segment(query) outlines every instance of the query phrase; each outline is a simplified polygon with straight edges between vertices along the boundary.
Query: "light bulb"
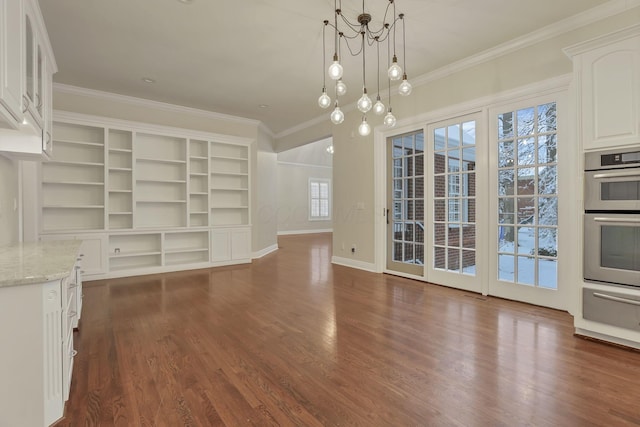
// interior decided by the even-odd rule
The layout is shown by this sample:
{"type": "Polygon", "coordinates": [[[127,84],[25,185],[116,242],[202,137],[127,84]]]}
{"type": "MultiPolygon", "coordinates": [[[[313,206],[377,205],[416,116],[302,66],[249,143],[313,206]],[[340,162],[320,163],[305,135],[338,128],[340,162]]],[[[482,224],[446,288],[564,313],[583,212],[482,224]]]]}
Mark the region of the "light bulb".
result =
{"type": "Polygon", "coordinates": [[[362,112],[365,113],[369,111],[372,107],[373,104],[371,99],[368,97],[367,92],[365,87],[362,97],[358,100],[357,104],[357,108],[362,112]]]}
{"type": "Polygon", "coordinates": [[[389,110],[385,117],[384,118],[384,124],[388,127],[394,127],[396,123],[396,119],[394,115],[392,113],[390,108],[389,110]]]}
{"type": "Polygon", "coordinates": [[[360,125],[358,129],[359,134],[362,136],[366,136],[370,134],[371,130],[371,128],[369,124],[367,123],[366,118],[367,117],[363,117],[362,123],[360,125]]]}
{"type": "Polygon", "coordinates": [[[326,90],[327,89],[323,88],[322,93],[318,100],[318,104],[321,108],[325,109],[329,107],[331,104],[331,98],[327,95],[326,90]]]}
{"type": "Polygon", "coordinates": [[[329,66],[328,71],[329,77],[333,80],[338,80],[342,77],[343,73],[343,68],[336,58],[336,60],[329,66]]]}
{"type": "Polygon", "coordinates": [[[335,109],[333,111],[330,116],[332,123],[337,124],[335,125],[342,123],[344,120],[344,114],[338,106],[336,105],[335,109]]]}
{"type": "Polygon", "coordinates": [[[388,70],[388,76],[390,80],[395,81],[400,80],[403,74],[402,69],[398,64],[397,61],[397,57],[394,55],[393,59],[392,64],[388,70]]]}
{"type": "Polygon", "coordinates": [[[378,94],[377,100],[373,107],[373,110],[376,115],[383,115],[386,109],[383,103],[381,102],[380,97],[378,94]]]}
{"type": "Polygon", "coordinates": [[[347,88],[346,84],[341,80],[343,79],[339,79],[336,84],[336,94],[339,96],[344,96],[347,92],[347,88]]]}
{"type": "Polygon", "coordinates": [[[399,87],[399,94],[403,96],[409,96],[412,90],[412,86],[407,80],[407,78],[406,73],[403,77],[403,80],[399,87]]]}

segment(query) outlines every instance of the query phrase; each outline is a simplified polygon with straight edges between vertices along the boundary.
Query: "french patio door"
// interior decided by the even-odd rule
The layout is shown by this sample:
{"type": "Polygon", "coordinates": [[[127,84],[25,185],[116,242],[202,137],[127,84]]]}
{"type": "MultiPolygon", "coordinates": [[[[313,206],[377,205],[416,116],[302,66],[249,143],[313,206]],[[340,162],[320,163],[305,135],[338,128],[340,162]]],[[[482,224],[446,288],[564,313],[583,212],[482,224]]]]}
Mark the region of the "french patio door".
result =
{"type": "Polygon", "coordinates": [[[484,204],[478,195],[485,191],[486,168],[478,168],[486,158],[483,154],[481,114],[473,114],[427,125],[428,180],[427,201],[427,225],[428,258],[426,265],[425,278],[431,282],[482,293],[484,268],[481,248],[486,235],[476,226],[485,220],[483,212],[484,204]]]}
{"type": "MultiPolygon", "coordinates": [[[[557,97],[549,96],[489,110],[490,201],[490,224],[492,248],[489,264],[489,294],[505,298],[561,309],[566,309],[565,288],[570,284],[558,281],[559,259],[558,255],[559,243],[559,166],[563,163],[561,146],[568,142],[559,137],[559,104],[557,97]]],[[[581,191],[575,187],[572,191],[581,191]]]]}

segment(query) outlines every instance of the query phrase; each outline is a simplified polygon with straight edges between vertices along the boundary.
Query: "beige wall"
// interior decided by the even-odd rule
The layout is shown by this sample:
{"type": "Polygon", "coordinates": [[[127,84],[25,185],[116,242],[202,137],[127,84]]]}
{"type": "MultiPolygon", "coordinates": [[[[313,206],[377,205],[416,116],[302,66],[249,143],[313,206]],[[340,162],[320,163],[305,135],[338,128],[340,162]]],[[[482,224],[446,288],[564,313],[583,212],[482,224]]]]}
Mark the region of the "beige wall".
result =
{"type": "MultiPolygon", "coordinates": [[[[500,92],[515,89],[525,85],[568,74],[572,71],[572,63],[561,50],[568,46],[637,23],[640,19],[640,7],[519,50],[414,88],[410,97],[404,98],[396,96],[392,99],[394,113],[398,119],[407,119],[483,97],[489,97],[500,92]]],[[[333,238],[334,256],[341,257],[347,256],[357,262],[374,264],[375,260],[374,237],[374,221],[381,220],[381,215],[374,215],[374,166],[373,133],[368,137],[358,137],[356,130],[361,117],[359,112],[350,111],[341,125],[332,127],[335,148],[334,163],[334,205],[333,238]],[[345,244],[347,251],[351,244],[357,244],[358,252],[352,255],[341,249],[345,244]]],[[[381,125],[381,118],[369,114],[372,127],[381,125]]]]}
{"type": "Polygon", "coordinates": [[[19,177],[18,162],[0,155],[0,246],[10,245],[17,242],[19,238],[19,214],[17,206],[19,195],[19,177]]]}

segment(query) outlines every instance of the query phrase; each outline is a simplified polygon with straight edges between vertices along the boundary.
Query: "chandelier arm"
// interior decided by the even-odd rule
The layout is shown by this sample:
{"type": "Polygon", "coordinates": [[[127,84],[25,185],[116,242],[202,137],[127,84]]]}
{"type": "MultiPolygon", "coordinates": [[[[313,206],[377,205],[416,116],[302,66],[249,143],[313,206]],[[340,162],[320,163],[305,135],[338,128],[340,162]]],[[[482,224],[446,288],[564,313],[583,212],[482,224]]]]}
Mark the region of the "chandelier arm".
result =
{"type": "Polygon", "coordinates": [[[406,76],[407,72],[406,61],[406,38],[405,25],[404,14],[400,14],[399,17],[401,19],[402,23],[402,27],[403,45],[403,68],[405,76],[406,76]]]}
{"type": "MultiPolygon", "coordinates": [[[[365,33],[363,30],[362,35],[362,47],[361,49],[362,53],[362,57],[363,77],[363,87],[366,94],[366,71],[365,73],[366,67],[366,59],[365,40],[365,33]]],[[[364,0],[363,0],[363,4],[364,4],[364,0]]]]}
{"type": "Polygon", "coordinates": [[[353,40],[355,38],[350,38],[352,39],[345,39],[345,43],[351,55],[351,56],[355,56],[359,55],[362,51],[362,45],[360,45],[360,49],[356,51],[354,51],[349,43],[349,40],[353,40]]]}
{"type": "MultiPolygon", "coordinates": [[[[389,65],[391,62],[391,47],[390,49],[391,38],[387,36],[387,58],[389,65]]],[[[388,79],[388,106],[390,112],[391,110],[391,81],[392,80],[388,79]]]]}
{"type": "Polygon", "coordinates": [[[326,34],[325,36],[326,27],[328,23],[329,22],[325,20],[323,24],[322,31],[322,42],[323,46],[322,55],[323,65],[322,69],[323,81],[323,90],[327,89],[326,88],[326,72],[325,74],[326,66],[326,40],[325,42],[326,34]]]}

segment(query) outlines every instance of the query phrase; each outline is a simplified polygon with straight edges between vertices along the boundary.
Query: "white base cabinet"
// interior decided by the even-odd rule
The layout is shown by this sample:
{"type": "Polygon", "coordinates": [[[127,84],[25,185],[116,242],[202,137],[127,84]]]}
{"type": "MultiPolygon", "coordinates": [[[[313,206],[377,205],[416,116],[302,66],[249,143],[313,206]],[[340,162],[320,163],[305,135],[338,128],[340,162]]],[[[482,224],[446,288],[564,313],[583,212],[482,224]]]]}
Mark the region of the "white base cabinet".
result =
{"type": "Polygon", "coordinates": [[[251,230],[247,227],[212,229],[211,248],[211,260],[214,265],[223,265],[250,262],[251,258],[251,230]]]}
{"type": "Polygon", "coordinates": [[[4,349],[0,354],[0,375],[3,384],[0,388],[0,426],[48,426],[63,416],[64,401],[63,394],[63,342],[61,338],[63,333],[62,322],[62,285],[60,279],[45,283],[4,288],[0,290],[0,311],[2,318],[0,325],[0,336],[5,344],[4,349]]]}
{"type": "Polygon", "coordinates": [[[0,339],[3,343],[3,349],[0,353],[0,426],[38,427],[51,425],[64,416],[64,403],[69,396],[75,352],[73,344],[73,329],[77,326],[81,311],[81,257],[75,255],[79,245],[54,242],[39,243],[0,249],[0,265],[13,267],[12,271],[5,271],[0,280],[0,339]]]}

